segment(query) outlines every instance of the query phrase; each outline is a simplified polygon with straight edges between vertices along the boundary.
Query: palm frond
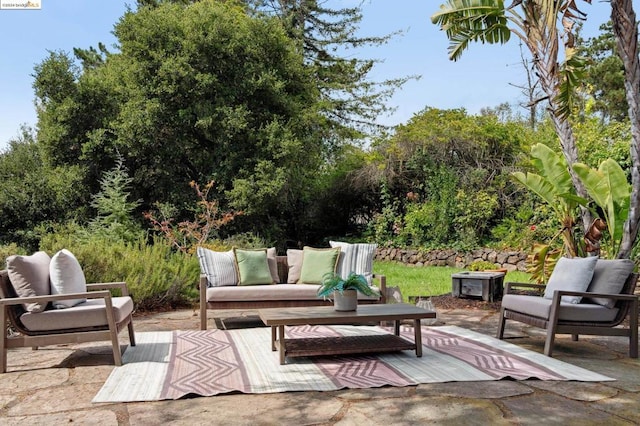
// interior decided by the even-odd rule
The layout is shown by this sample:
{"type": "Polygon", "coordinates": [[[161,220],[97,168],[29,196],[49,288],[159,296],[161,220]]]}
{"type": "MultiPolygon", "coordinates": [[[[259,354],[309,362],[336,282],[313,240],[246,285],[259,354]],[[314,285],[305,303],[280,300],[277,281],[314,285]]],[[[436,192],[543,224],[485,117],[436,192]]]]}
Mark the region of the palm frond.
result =
{"type": "Polygon", "coordinates": [[[450,60],[458,60],[471,42],[478,42],[494,44],[498,43],[505,44],[510,38],[511,33],[507,25],[503,0],[450,0],[445,4],[441,5],[439,11],[432,15],[431,19],[434,24],[438,25],[445,31],[450,43],[448,50],[450,60]]]}
{"type": "Polygon", "coordinates": [[[580,86],[580,82],[584,80],[586,63],[586,59],[570,51],[560,68],[560,82],[557,94],[554,100],[558,107],[557,112],[561,118],[567,118],[571,113],[575,105],[577,96],[576,89],[580,86]]]}

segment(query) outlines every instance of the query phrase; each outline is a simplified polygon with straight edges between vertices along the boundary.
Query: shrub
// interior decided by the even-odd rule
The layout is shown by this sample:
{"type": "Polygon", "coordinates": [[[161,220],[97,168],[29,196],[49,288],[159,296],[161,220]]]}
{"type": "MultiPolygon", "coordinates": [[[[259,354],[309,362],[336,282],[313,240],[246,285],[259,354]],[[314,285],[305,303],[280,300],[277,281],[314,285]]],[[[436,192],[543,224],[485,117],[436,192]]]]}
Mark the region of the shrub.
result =
{"type": "Polygon", "coordinates": [[[2,267],[0,269],[4,269],[6,262],[6,258],[12,255],[18,254],[23,255],[28,254],[25,250],[19,247],[14,243],[4,245],[0,245],[0,259],[2,262],[2,267]]]}
{"type": "Polygon", "coordinates": [[[497,269],[498,267],[495,263],[487,261],[474,261],[469,265],[468,269],[472,271],[476,271],[493,270],[497,269]]]}
{"type": "Polygon", "coordinates": [[[126,282],[138,310],[146,310],[191,305],[198,300],[197,284],[199,275],[199,264],[196,256],[175,251],[158,238],[151,243],[143,239],[133,242],[108,240],[97,237],[88,240],[72,239],[66,234],[53,234],[43,238],[41,248],[49,253],[54,253],[63,248],[70,250],[78,259],[83,268],[88,283],[101,282],[122,281],[126,282]]]}

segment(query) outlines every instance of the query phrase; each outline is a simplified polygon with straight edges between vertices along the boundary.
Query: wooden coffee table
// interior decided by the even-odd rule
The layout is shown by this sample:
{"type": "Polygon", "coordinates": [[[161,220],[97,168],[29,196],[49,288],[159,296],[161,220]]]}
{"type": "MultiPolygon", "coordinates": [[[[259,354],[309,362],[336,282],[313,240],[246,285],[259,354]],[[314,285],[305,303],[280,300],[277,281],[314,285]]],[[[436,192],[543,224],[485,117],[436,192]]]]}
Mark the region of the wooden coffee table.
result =
{"type": "Polygon", "coordinates": [[[280,364],[285,364],[287,357],[354,354],[358,353],[389,352],[415,349],[417,358],[422,356],[421,328],[420,320],[424,318],[436,318],[435,312],[407,304],[375,304],[371,305],[360,305],[356,311],[343,312],[334,310],[332,306],[278,308],[258,309],[259,315],[264,324],[271,327],[271,339],[272,351],[277,351],[276,342],[278,342],[280,364]],[[384,334],[349,336],[312,338],[285,339],[285,326],[304,325],[331,325],[368,323],[394,320],[394,334],[384,334]],[[414,320],[414,343],[400,337],[400,322],[406,319],[414,320]]]}

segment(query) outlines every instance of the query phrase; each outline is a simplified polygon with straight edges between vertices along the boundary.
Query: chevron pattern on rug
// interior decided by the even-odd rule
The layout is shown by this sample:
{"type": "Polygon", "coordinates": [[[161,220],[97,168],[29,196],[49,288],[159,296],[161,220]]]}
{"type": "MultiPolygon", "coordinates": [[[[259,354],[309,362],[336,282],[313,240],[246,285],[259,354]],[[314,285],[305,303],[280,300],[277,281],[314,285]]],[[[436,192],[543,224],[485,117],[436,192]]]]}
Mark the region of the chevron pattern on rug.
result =
{"type": "MultiPolygon", "coordinates": [[[[210,396],[232,392],[253,393],[270,393],[292,391],[327,391],[348,388],[369,388],[385,386],[406,386],[427,383],[462,381],[485,381],[509,378],[517,380],[533,379],[546,380],[607,381],[613,379],[482,334],[453,326],[439,327],[422,327],[423,357],[417,358],[414,351],[407,351],[377,355],[294,358],[283,365],[279,364],[278,353],[271,351],[270,328],[137,333],[138,346],[127,348],[123,358],[124,365],[115,368],[93,402],[119,402],[176,399],[191,395],[210,396]]],[[[370,326],[302,326],[287,328],[287,337],[322,337],[389,333],[389,330],[370,326]]],[[[413,329],[404,326],[400,333],[407,339],[413,339],[413,329]]]]}

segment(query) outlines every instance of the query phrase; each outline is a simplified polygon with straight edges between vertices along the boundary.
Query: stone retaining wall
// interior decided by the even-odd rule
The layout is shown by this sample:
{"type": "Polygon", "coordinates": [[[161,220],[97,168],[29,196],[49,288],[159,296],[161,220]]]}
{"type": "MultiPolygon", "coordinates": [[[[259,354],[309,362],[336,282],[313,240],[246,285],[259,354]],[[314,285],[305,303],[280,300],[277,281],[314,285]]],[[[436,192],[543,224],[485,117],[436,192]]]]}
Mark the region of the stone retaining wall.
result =
{"type": "Polygon", "coordinates": [[[387,248],[378,248],[375,258],[378,260],[389,260],[417,266],[448,266],[462,268],[466,268],[475,261],[486,261],[494,263],[497,268],[504,268],[510,271],[526,271],[526,263],[527,253],[516,251],[502,251],[486,248],[464,252],[450,249],[446,250],[441,250],[421,251],[413,249],[387,248]]]}

